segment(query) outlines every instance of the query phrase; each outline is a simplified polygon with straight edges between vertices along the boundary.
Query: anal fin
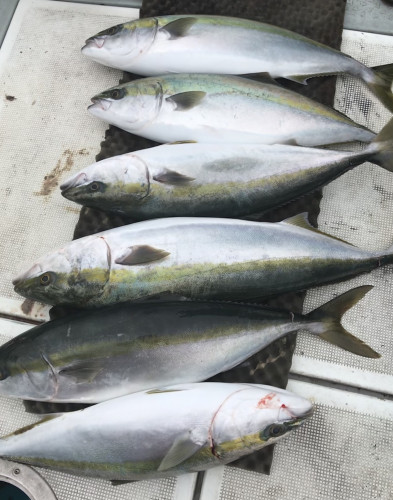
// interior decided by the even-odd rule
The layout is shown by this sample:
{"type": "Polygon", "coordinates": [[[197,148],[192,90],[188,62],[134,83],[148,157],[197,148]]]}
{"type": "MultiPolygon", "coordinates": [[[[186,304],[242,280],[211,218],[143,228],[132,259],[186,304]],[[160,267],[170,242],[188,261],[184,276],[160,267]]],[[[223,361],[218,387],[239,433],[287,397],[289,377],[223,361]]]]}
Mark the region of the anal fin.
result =
{"type": "Polygon", "coordinates": [[[284,78],[288,80],[293,81],[300,84],[305,85],[307,85],[307,80],[314,75],[286,75],[284,78]]]}
{"type": "Polygon", "coordinates": [[[118,486],[122,485],[137,482],[134,480],[112,480],[109,482],[113,485],[111,486],[118,486]]]}

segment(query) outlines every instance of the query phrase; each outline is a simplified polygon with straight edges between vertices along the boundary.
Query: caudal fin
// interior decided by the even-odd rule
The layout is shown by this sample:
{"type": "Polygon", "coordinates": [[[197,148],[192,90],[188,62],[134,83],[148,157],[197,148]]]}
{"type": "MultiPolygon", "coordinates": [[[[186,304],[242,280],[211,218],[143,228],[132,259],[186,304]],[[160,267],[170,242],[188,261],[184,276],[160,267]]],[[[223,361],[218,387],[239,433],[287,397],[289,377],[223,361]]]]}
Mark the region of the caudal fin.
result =
{"type": "Polygon", "coordinates": [[[385,126],[378,135],[374,138],[369,147],[370,151],[374,150],[375,151],[370,158],[372,162],[393,173],[393,117],[385,126]]]}
{"type": "Polygon", "coordinates": [[[376,77],[371,81],[367,82],[367,84],[371,90],[385,106],[388,109],[393,113],[393,95],[392,91],[393,77],[393,64],[386,64],[388,65],[377,66],[372,68],[376,77]]]}
{"type": "Polygon", "coordinates": [[[379,358],[380,354],[375,351],[361,340],[345,330],[341,323],[342,316],[359,301],[374,287],[371,286],[360,286],[349,291],[333,299],[327,303],[311,312],[306,316],[310,320],[319,324],[316,329],[310,328],[311,331],[325,340],[346,350],[358,355],[370,358],[379,358]]]}

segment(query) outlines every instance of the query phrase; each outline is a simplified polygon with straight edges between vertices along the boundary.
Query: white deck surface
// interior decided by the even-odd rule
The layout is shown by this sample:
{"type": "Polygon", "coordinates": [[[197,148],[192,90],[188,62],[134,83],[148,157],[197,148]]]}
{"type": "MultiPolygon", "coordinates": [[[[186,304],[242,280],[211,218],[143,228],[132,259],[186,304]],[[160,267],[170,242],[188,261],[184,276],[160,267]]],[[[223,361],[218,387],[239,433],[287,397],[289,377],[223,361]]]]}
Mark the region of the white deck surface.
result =
{"type": "MultiPolygon", "coordinates": [[[[0,52],[0,174],[3,178],[0,201],[3,216],[3,238],[0,247],[0,314],[44,320],[48,309],[37,304],[31,309],[12,291],[11,278],[46,251],[60,246],[71,239],[80,209],[60,196],[58,186],[64,178],[93,161],[107,126],[90,116],[86,110],[90,97],[100,90],[116,85],[122,73],[96,64],[80,55],[80,48],[87,37],[106,27],[138,16],[138,10],[67,3],[48,0],[21,0],[0,52]]],[[[393,438],[393,402],[292,380],[289,388],[316,401],[316,414],[309,423],[276,446],[271,476],[265,476],[228,467],[217,469],[206,474],[201,500],[289,499],[391,499],[393,488],[391,442],[393,438]]],[[[393,395],[393,343],[391,335],[393,323],[393,273],[390,265],[347,282],[311,291],[306,296],[305,311],[311,310],[339,293],[361,284],[372,284],[376,287],[345,317],[345,328],[369,343],[382,354],[381,360],[367,360],[344,352],[307,334],[299,334],[292,373],[393,395]]],[[[365,249],[382,250],[393,244],[393,174],[366,163],[324,188],[318,227],[365,249]]],[[[79,478],[48,471],[40,471],[50,484],[60,500],[192,499],[195,475],[174,479],[135,483],[114,488],[106,482],[79,478]]],[[[336,107],[358,121],[378,131],[392,117],[359,82],[345,77],[338,81],[336,107]]],[[[371,65],[392,62],[393,37],[344,31],[342,50],[371,65]]],[[[20,402],[0,397],[0,436],[37,419],[25,413],[20,402]]],[[[27,324],[0,318],[0,344],[31,327],[27,324]]]]}
{"type": "MultiPolygon", "coordinates": [[[[391,264],[345,282],[319,288],[308,292],[305,302],[305,313],[351,288],[365,284],[375,286],[361,302],[345,315],[344,326],[352,333],[368,343],[383,356],[377,360],[362,358],[320,341],[308,334],[299,335],[292,370],[297,373],[335,381],[393,395],[393,342],[392,337],[393,315],[393,269],[391,264]]],[[[324,188],[318,225],[321,230],[347,241],[365,250],[374,251],[384,251],[393,245],[393,174],[371,163],[365,163],[344,175],[324,188]]],[[[348,77],[339,77],[337,86],[335,102],[336,108],[351,118],[375,131],[379,131],[393,116],[370,92],[361,81],[348,77]]],[[[393,60],[393,36],[376,35],[344,30],[342,50],[369,66],[385,65],[393,60]]]]}

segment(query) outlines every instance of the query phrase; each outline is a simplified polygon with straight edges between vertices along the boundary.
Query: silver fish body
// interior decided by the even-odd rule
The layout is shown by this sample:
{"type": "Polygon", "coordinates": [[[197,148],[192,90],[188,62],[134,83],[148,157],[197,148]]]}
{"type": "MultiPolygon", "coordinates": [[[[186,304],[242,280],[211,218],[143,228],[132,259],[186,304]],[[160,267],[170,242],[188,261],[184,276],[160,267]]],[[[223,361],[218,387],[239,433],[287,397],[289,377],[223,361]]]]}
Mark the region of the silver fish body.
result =
{"type": "Polygon", "coordinates": [[[393,111],[393,97],[391,89],[393,74],[392,65],[386,66],[374,71],[347,55],[296,33],[274,26],[250,20],[217,16],[197,16],[184,15],[156,17],[136,20],[109,28],[88,39],[82,50],[83,54],[102,64],[147,76],[181,72],[198,73],[234,74],[269,73],[273,78],[282,77],[302,83],[314,76],[345,73],[361,78],[389,109],[393,111]]]}
{"type": "Polygon", "coordinates": [[[188,472],[203,470],[230,462],[276,441],[305,421],[312,414],[312,404],[305,399],[283,390],[261,385],[204,383],[198,384],[174,386],[161,390],[137,393],[108,401],[83,410],[69,413],[18,432],[0,440],[0,456],[20,462],[54,469],[79,475],[98,477],[110,480],[130,480],[172,476],[188,472]]]}
{"type": "MultiPolygon", "coordinates": [[[[378,162],[381,145],[376,137],[375,142],[362,152],[348,152],[283,145],[223,144],[208,144],[190,143],[160,146],[105,159],[91,165],[78,172],[60,186],[64,197],[83,205],[127,215],[135,220],[145,220],[154,218],[183,216],[239,217],[265,211],[299,197],[327,183],[352,168],[368,160],[378,162]]],[[[387,160],[379,163],[389,170],[393,170],[393,147],[387,164],[387,160]]]]}
{"type": "Polygon", "coordinates": [[[287,291],[303,289],[352,276],[392,262],[393,256],[390,249],[383,252],[367,252],[312,230],[300,216],[282,223],[260,223],[231,219],[197,218],[174,218],[150,220],[120,227],[72,241],[59,250],[45,255],[24,273],[14,279],[15,291],[26,297],[53,304],[68,303],[86,307],[139,299],[167,293],[201,299],[244,299],[273,295],[287,291]]]}
{"type": "Polygon", "coordinates": [[[304,146],[314,146],[359,140],[369,142],[375,137],[374,133],[334,110],[291,91],[270,83],[264,83],[233,76],[194,74],[175,74],[136,80],[105,91],[92,98],[93,103],[88,110],[94,115],[129,132],[160,142],[192,141],[214,143],[247,143],[266,144],[287,143],[304,146]]]}
{"type": "Polygon", "coordinates": [[[95,403],[136,392],[162,386],[203,381],[223,371],[230,369],[279,338],[298,329],[305,329],[355,353],[370,357],[378,357],[377,353],[354,337],[346,335],[340,324],[342,312],[362,298],[371,287],[360,287],[338,297],[331,303],[305,316],[292,314],[288,311],[272,310],[253,305],[216,302],[194,302],[188,301],[121,304],[62,318],[39,326],[22,334],[0,347],[0,395],[51,402],[95,403]],[[335,331],[335,340],[329,339],[329,332],[335,331]]]}

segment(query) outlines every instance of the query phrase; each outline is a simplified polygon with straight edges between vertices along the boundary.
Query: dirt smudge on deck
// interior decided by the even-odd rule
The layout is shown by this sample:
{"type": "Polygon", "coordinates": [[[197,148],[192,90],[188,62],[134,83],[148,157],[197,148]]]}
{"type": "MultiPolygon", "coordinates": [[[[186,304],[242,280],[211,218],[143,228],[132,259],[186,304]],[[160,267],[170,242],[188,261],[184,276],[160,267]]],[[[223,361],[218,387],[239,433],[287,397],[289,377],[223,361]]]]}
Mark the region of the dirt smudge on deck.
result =
{"type": "Polygon", "coordinates": [[[88,151],[85,149],[81,149],[77,151],[73,151],[69,149],[65,150],[53,169],[44,177],[40,192],[34,192],[34,195],[48,197],[59,184],[61,176],[66,172],[70,171],[74,164],[75,156],[80,155],[87,155],[88,151]]]}

